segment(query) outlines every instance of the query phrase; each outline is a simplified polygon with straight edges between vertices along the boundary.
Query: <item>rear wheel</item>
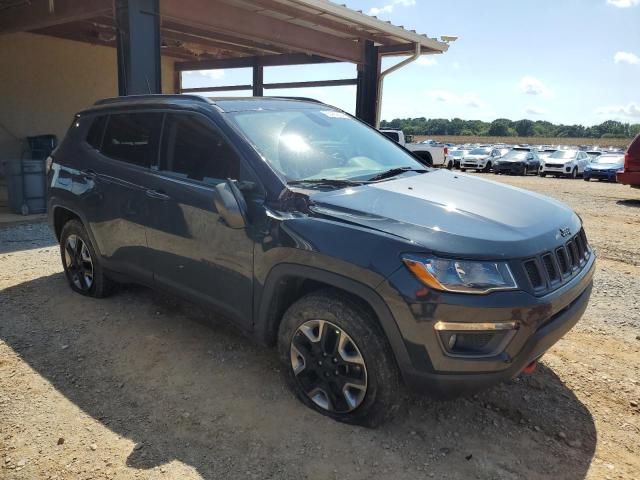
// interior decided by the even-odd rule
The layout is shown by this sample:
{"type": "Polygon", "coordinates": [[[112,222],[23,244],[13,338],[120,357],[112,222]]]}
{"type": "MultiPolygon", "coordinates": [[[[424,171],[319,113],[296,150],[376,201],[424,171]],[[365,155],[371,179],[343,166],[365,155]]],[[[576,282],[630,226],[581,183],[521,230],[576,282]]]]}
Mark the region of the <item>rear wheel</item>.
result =
{"type": "Polygon", "coordinates": [[[82,223],[77,220],[70,220],[63,226],[60,237],[60,251],[65,274],[71,288],[79,294],[99,298],[107,296],[112,292],[115,285],[113,281],[106,277],[97,254],[82,223]]]}
{"type": "Polygon", "coordinates": [[[449,160],[447,164],[447,167],[445,167],[449,170],[452,170],[454,165],[453,166],[453,161],[449,160]]]}
{"type": "Polygon", "coordinates": [[[370,427],[378,426],[398,411],[404,399],[404,395],[399,373],[389,346],[374,317],[356,301],[336,290],[328,289],[307,295],[292,305],[283,318],[279,331],[279,349],[281,360],[285,364],[287,379],[291,389],[304,404],[318,412],[342,422],[370,427]]]}

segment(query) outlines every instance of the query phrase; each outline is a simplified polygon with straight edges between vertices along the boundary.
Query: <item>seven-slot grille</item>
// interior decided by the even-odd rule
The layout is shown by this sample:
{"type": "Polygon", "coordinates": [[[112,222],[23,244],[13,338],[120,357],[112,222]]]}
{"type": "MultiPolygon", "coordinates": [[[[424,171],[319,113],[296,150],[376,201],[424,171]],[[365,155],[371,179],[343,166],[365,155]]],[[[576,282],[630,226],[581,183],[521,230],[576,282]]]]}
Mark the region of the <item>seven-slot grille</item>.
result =
{"type": "Polygon", "coordinates": [[[560,285],[565,281],[571,278],[583,268],[587,261],[590,255],[590,250],[584,230],[582,228],[579,233],[574,236],[563,245],[550,252],[546,252],[535,258],[524,260],[523,265],[524,269],[533,289],[539,292],[542,291],[552,290],[560,285]]]}

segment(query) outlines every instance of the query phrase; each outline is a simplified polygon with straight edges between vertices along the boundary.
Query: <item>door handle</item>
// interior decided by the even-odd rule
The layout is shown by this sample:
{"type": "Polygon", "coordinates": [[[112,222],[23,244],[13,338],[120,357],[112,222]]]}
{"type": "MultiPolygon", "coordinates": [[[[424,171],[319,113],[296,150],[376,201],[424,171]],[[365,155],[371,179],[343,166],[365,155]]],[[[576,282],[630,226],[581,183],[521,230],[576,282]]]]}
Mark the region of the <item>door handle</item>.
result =
{"type": "Polygon", "coordinates": [[[165,201],[170,199],[170,197],[166,194],[164,192],[150,189],[145,192],[147,196],[147,197],[159,200],[161,200],[165,201]]]}

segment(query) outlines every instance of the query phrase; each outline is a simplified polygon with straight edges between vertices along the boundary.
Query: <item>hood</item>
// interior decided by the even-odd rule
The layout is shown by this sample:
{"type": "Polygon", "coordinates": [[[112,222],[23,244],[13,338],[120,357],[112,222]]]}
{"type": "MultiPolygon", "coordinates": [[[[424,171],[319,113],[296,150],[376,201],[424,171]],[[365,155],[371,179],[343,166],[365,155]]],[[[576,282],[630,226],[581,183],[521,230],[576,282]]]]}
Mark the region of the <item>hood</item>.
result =
{"type": "Polygon", "coordinates": [[[519,258],[534,255],[563,243],[560,233],[560,228],[569,228],[573,235],[581,228],[581,221],[570,208],[548,197],[495,182],[468,175],[458,174],[445,170],[436,170],[425,174],[407,175],[392,180],[332,191],[312,193],[310,210],[315,214],[373,229],[404,239],[410,251],[428,251],[445,255],[485,258],[519,258]]]}
{"type": "Polygon", "coordinates": [[[490,155],[480,154],[468,154],[464,156],[465,159],[478,160],[480,160],[485,159],[490,157],[490,155]]]}

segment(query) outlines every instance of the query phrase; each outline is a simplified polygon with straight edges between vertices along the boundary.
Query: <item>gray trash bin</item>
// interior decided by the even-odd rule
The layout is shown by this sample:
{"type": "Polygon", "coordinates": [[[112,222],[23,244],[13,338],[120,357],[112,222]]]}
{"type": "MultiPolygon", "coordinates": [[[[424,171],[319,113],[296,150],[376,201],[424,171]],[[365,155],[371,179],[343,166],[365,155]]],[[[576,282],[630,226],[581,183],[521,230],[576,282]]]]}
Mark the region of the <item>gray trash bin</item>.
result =
{"type": "Polygon", "coordinates": [[[8,190],[8,202],[11,213],[26,215],[46,212],[46,193],[45,160],[27,160],[11,160],[3,162],[4,171],[6,178],[8,190]]]}

